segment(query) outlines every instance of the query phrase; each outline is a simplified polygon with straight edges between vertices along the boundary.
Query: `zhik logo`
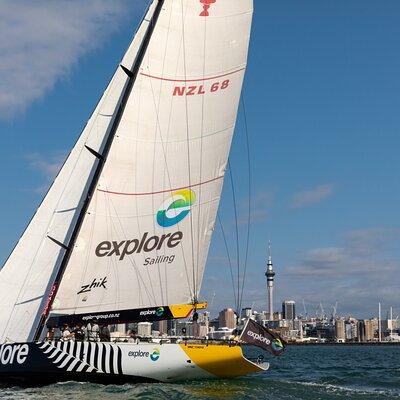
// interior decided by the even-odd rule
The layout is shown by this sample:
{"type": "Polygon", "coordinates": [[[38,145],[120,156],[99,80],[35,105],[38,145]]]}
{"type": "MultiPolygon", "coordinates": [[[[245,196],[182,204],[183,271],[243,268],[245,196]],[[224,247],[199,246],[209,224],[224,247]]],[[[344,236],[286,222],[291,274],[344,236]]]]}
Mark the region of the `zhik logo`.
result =
{"type": "Polygon", "coordinates": [[[107,289],[106,285],[107,281],[107,277],[105,277],[97,281],[96,277],[91,284],[89,284],[81,286],[81,290],[76,294],[80,294],[84,293],[89,292],[93,289],[103,287],[101,288],[107,289]]]}
{"type": "Polygon", "coordinates": [[[196,195],[192,190],[188,189],[183,189],[173,192],[172,195],[167,200],[163,202],[158,211],[156,217],[158,225],[165,228],[170,227],[178,223],[184,219],[189,213],[192,205],[196,202],[196,195]]]}

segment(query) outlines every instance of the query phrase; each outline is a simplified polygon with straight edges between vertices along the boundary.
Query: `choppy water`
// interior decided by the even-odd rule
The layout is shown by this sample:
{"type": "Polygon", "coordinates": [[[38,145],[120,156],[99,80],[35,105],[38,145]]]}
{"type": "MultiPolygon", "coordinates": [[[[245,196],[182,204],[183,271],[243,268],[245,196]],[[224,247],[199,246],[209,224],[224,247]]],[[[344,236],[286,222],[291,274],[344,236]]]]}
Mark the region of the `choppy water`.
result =
{"type": "Polygon", "coordinates": [[[289,347],[283,357],[271,359],[271,369],[267,373],[230,380],[191,382],[176,384],[132,384],[120,386],[105,386],[96,384],[78,383],[71,382],[38,388],[25,389],[15,388],[0,389],[0,399],[39,400],[43,399],[60,400],[94,400],[161,399],[262,399],[275,400],[332,400],[343,399],[366,400],[400,399],[400,347],[321,347],[289,347]]]}

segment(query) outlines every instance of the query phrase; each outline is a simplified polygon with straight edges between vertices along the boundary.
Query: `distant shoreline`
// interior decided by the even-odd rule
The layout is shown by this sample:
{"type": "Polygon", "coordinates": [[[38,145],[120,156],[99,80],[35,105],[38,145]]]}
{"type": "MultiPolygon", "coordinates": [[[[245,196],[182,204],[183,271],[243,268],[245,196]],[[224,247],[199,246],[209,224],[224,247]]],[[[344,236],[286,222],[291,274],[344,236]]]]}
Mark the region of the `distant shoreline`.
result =
{"type": "Polygon", "coordinates": [[[400,342],[347,342],[343,343],[329,342],[324,342],[326,343],[320,342],[287,342],[288,347],[289,346],[400,346],[400,342]]]}

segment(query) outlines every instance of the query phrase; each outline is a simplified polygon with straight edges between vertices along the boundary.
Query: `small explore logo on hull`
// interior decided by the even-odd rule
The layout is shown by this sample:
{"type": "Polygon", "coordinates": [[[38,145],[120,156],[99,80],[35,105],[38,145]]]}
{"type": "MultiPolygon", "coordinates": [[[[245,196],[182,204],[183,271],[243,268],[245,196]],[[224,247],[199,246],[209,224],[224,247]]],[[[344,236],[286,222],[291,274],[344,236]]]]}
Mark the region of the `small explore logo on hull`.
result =
{"type": "Polygon", "coordinates": [[[134,351],[130,351],[128,354],[129,357],[138,358],[148,358],[152,361],[157,361],[160,357],[160,350],[157,348],[153,348],[152,352],[151,353],[147,351],[138,350],[134,351]]]}
{"type": "Polygon", "coordinates": [[[166,228],[170,227],[179,223],[190,213],[191,207],[196,201],[196,195],[192,190],[188,189],[183,189],[173,192],[172,194],[160,207],[157,213],[156,219],[159,226],[166,228]]]}

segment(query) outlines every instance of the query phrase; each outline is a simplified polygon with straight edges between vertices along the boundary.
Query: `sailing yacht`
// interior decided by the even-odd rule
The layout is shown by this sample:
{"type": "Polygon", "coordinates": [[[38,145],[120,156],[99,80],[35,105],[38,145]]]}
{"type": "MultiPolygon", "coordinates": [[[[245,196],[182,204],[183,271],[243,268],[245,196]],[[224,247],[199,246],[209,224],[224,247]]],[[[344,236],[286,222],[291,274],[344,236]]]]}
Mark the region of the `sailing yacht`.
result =
{"type": "Polygon", "coordinates": [[[64,325],[85,324],[95,319],[104,324],[112,324],[185,318],[206,307],[199,295],[210,242],[218,209],[246,66],[253,8],[252,0],[153,0],[124,56],[86,125],[42,202],[0,272],[0,377],[41,381],[74,379],[105,382],[146,381],[174,381],[190,379],[233,377],[268,369],[268,364],[258,364],[245,358],[240,345],[215,344],[185,341],[178,343],[140,343],[66,342],[46,340],[47,329],[64,325]]]}

